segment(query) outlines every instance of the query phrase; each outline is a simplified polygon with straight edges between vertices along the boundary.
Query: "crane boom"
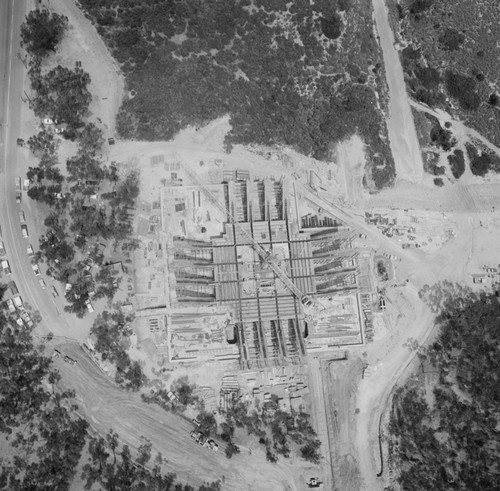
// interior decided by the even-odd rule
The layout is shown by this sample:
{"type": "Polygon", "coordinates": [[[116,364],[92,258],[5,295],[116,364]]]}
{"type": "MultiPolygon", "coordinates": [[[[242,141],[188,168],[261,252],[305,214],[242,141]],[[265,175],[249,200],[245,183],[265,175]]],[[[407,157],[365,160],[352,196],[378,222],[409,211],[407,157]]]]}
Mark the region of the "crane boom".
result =
{"type": "Polygon", "coordinates": [[[294,295],[304,304],[309,306],[312,302],[292,281],[276,262],[271,255],[269,251],[265,250],[254,238],[235,218],[232,213],[215,198],[208,188],[205,187],[188,167],[184,165],[185,171],[193,182],[202,189],[203,193],[209,200],[222,214],[227,216],[230,222],[252,245],[252,247],[262,259],[271,269],[275,274],[294,295]]]}

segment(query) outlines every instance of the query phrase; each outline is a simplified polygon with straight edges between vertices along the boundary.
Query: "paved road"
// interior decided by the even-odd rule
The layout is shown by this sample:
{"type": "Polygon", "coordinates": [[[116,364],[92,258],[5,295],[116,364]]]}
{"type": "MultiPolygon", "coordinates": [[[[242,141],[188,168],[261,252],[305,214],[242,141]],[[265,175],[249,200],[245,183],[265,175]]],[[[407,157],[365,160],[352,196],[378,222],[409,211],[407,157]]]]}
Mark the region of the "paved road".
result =
{"type": "Polygon", "coordinates": [[[385,0],[373,0],[374,15],[384,61],[386,77],[389,90],[389,116],[387,123],[391,148],[396,167],[397,179],[402,179],[414,182],[421,182],[423,174],[423,164],[413,117],[408,99],[402,66],[399,58],[399,54],[394,45],[394,36],[389,23],[385,0]]]}
{"type": "Polygon", "coordinates": [[[33,272],[30,259],[27,254],[27,246],[31,243],[36,251],[39,239],[32,234],[27,240],[22,237],[19,210],[25,211],[29,231],[34,231],[31,209],[33,205],[24,191],[21,205],[15,203],[15,177],[25,177],[29,164],[27,150],[18,148],[15,142],[21,133],[23,104],[22,100],[25,69],[18,57],[20,39],[19,28],[29,6],[27,0],[1,0],[0,5],[0,16],[2,39],[2,48],[0,52],[0,63],[2,87],[1,113],[0,182],[0,222],[2,229],[2,236],[13,275],[3,277],[4,282],[14,280],[24,301],[28,301],[31,306],[41,314],[43,319],[41,328],[48,331],[54,323],[66,323],[59,315],[61,308],[56,306],[48,289],[43,290],[33,272]]]}

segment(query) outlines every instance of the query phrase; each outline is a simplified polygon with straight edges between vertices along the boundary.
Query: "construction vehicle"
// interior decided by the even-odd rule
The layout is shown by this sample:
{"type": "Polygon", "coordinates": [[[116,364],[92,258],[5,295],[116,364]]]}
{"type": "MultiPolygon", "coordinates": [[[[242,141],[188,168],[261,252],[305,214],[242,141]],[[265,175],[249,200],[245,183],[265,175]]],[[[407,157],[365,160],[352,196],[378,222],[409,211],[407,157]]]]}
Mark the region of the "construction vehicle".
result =
{"type": "Polygon", "coordinates": [[[321,481],[316,477],[311,477],[307,483],[308,487],[311,488],[315,488],[320,487],[321,483],[321,481]]]}
{"type": "Polygon", "coordinates": [[[269,251],[263,248],[245,228],[241,226],[237,219],[233,215],[225,206],[221,205],[217,199],[213,195],[199,180],[195,174],[184,164],[185,172],[194,183],[201,188],[204,194],[209,200],[223,215],[227,217],[229,221],[250,243],[252,247],[260,257],[291,292],[312,315],[316,309],[314,300],[306,295],[296,286],[282,269],[278,263],[279,260],[269,251]]]}

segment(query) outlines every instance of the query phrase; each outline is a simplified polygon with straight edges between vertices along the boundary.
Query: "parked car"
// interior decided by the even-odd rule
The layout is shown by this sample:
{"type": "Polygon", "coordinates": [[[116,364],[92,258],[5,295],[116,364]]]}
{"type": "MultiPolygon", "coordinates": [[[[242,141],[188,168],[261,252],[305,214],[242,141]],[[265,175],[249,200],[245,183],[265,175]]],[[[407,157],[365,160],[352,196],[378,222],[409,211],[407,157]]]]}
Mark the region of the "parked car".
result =
{"type": "Polygon", "coordinates": [[[87,299],[85,302],[87,308],[90,313],[93,313],[94,311],[94,309],[90,300],[91,299],[87,299]]]}
{"type": "Polygon", "coordinates": [[[10,275],[11,273],[10,265],[8,260],[2,260],[0,264],[5,274],[10,275]]]}
{"type": "Polygon", "coordinates": [[[21,223],[25,223],[26,221],[25,214],[23,210],[20,210],[19,213],[19,215],[21,223]]]}
{"type": "Polygon", "coordinates": [[[19,190],[19,192],[16,192],[16,203],[19,204],[22,202],[22,194],[19,190]]]}
{"type": "Polygon", "coordinates": [[[34,257],[34,251],[31,244],[27,246],[27,252],[28,256],[32,257],[33,255],[34,257]]]}
{"type": "Polygon", "coordinates": [[[21,179],[20,177],[16,177],[15,180],[15,188],[16,192],[20,192],[21,190],[21,179]]]}
{"type": "Polygon", "coordinates": [[[39,280],[40,286],[41,286],[43,290],[44,289],[46,288],[46,284],[44,280],[45,279],[40,278],[39,280]]]}
{"type": "Polygon", "coordinates": [[[12,299],[7,299],[6,302],[7,305],[10,313],[14,313],[16,311],[14,303],[12,299]]]}
{"type": "Polygon", "coordinates": [[[24,179],[23,182],[23,190],[26,191],[29,189],[30,182],[29,179],[24,179]]]}
{"type": "Polygon", "coordinates": [[[24,306],[23,301],[20,295],[16,295],[18,296],[13,297],[13,301],[15,306],[19,309],[22,309],[24,306]]]}
{"type": "Polygon", "coordinates": [[[34,272],[36,276],[39,276],[40,275],[40,271],[38,265],[36,263],[32,263],[31,265],[34,272]]]}
{"type": "Polygon", "coordinates": [[[32,320],[28,312],[24,311],[21,314],[21,318],[25,324],[29,327],[33,327],[34,326],[34,322],[32,320]]]}
{"type": "Polygon", "coordinates": [[[21,227],[23,238],[28,238],[29,234],[28,233],[28,229],[26,225],[24,224],[22,225],[21,226],[21,227]]]}
{"type": "Polygon", "coordinates": [[[8,285],[12,293],[12,295],[17,295],[19,292],[16,283],[13,281],[11,281],[8,285]]]}
{"type": "Polygon", "coordinates": [[[54,298],[58,297],[59,295],[59,294],[56,288],[54,287],[56,286],[52,286],[51,288],[51,292],[54,298]]]}
{"type": "Polygon", "coordinates": [[[4,256],[6,253],[6,252],[3,241],[0,241],[0,256],[4,256]]]}
{"type": "Polygon", "coordinates": [[[64,356],[64,361],[72,365],[76,365],[77,362],[68,356],[64,356]]]}

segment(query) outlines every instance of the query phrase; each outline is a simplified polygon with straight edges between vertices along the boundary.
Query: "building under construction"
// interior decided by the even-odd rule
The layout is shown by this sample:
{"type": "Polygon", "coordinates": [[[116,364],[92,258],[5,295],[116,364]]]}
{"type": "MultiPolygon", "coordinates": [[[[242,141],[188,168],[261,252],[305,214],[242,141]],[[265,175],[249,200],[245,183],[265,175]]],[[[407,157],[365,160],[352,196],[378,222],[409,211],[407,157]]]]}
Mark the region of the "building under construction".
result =
{"type": "MultiPolygon", "coordinates": [[[[170,326],[172,360],[186,360],[186,356],[176,357],[175,338],[177,329],[182,329],[182,315],[190,305],[198,313],[216,312],[220,315],[229,313],[231,322],[224,325],[227,345],[237,345],[241,366],[246,368],[288,363],[300,363],[307,350],[362,342],[357,285],[357,252],[352,246],[354,235],[349,227],[332,217],[321,216],[320,210],[301,214],[294,197],[293,190],[287,180],[251,179],[249,175],[235,172],[226,174],[221,184],[205,186],[197,185],[165,188],[162,199],[164,226],[167,239],[170,298],[170,313],[166,323],[170,326]],[[305,310],[302,300],[304,296],[315,300],[318,315],[313,320],[305,310]]],[[[192,358],[203,357],[201,347],[192,346],[192,358]]],[[[199,341],[209,350],[210,338],[206,336],[199,341]]]]}

